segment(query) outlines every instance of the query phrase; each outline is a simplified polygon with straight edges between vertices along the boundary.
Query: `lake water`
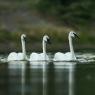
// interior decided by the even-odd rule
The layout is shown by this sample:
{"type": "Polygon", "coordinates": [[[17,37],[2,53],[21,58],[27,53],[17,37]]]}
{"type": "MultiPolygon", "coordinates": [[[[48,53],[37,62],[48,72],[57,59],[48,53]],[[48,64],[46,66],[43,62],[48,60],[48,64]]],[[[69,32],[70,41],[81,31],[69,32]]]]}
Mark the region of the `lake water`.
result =
{"type": "MultiPolygon", "coordinates": [[[[95,95],[95,53],[88,53],[80,54],[82,53],[78,53],[76,54],[79,61],[77,62],[52,62],[54,61],[48,62],[34,62],[18,61],[8,62],[10,63],[1,60],[0,65],[0,95],[95,95]]],[[[2,56],[1,54],[1,58],[5,56],[4,55],[2,56]]]]}

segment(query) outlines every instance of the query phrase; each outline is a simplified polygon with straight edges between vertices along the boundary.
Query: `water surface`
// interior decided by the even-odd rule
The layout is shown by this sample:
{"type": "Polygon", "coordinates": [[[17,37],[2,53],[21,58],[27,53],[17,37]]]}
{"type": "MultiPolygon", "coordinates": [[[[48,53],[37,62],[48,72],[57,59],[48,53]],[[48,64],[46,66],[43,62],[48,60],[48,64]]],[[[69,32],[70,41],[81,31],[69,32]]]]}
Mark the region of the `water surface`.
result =
{"type": "Polygon", "coordinates": [[[77,62],[39,62],[32,62],[20,61],[4,62],[0,62],[0,95],[95,95],[95,61],[95,57],[94,53],[87,53],[83,54],[79,53],[78,52],[77,57],[79,61],[77,62]]]}

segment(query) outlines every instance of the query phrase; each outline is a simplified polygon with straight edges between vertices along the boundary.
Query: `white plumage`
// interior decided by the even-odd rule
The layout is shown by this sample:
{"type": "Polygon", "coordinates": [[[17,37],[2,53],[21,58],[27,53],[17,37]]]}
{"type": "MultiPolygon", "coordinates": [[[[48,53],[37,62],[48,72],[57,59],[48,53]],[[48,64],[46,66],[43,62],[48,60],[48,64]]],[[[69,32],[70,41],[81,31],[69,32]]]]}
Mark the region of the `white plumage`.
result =
{"type": "Polygon", "coordinates": [[[65,53],[57,52],[54,56],[53,62],[54,61],[75,61],[76,59],[76,57],[74,51],[72,42],[72,38],[76,37],[74,36],[78,37],[75,32],[71,31],[69,34],[68,38],[69,40],[70,52],[65,53]]]}
{"type": "Polygon", "coordinates": [[[49,58],[46,52],[46,44],[50,41],[48,36],[46,34],[43,38],[42,44],[43,48],[43,53],[36,53],[34,52],[30,54],[30,57],[29,61],[42,61],[49,60],[49,58]]]}
{"type": "Polygon", "coordinates": [[[23,60],[27,60],[26,52],[25,47],[25,40],[24,40],[26,36],[25,34],[22,34],[21,37],[22,48],[22,52],[17,53],[15,52],[10,53],[7,59],[9,61],[14,61],[19,60],[17,61],[23,60]]]}

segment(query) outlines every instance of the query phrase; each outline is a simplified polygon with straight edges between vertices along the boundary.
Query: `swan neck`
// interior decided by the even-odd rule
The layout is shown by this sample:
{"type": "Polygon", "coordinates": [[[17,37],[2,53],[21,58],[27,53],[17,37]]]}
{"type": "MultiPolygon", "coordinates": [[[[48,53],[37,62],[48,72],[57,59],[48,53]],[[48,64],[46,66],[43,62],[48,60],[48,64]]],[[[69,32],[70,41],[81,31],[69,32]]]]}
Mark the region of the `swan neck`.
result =
{"type": "Polygon", "coordinates": [[[42,45],[43,47],[43,53],[46,54],[46,44],[44,40],[43,41],[42,45]]]}
{"type": "Polygon", "coordinates": [[[26,57],[26,51],[25,46],[25,42],[24,37],[22,40],[21,38],[22,47],[23,59],[27,58],[26,57]]]}
{"type": "Polygon", "coordinates": [[[74,54],[74,52],[72,40],[71,36],[69,34],[69,41],[70,51],[73,56],[74,54]]]}

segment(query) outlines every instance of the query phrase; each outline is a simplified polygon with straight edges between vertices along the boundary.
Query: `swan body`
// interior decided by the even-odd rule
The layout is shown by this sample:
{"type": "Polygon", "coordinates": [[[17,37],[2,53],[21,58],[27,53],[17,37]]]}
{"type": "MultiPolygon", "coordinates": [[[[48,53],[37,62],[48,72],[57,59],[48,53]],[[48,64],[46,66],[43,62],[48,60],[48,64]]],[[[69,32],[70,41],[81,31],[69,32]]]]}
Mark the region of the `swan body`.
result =
{"type": "Polygon", "coordinates": [[[13,53],[10,53],[8,57],[8,61],[17,60],[17,53],[15,52],[11,52],[13,53]]]}
{"type": "Polygon", "coordinates": [[[46,45],[49,41],[49,38],[46,34],[43,38],[42,44],[43,48],[43,53],[36,53],[34,52],[30,54],[30,57],[29,61],[43,61],[47,60],[48,62],[49,58],[46,52],[46,45]]]}
{"type": "Polygon", "coordinates": [[[58,52],[56,53],[55,53],[53,61],[62,61],[64,57],[64,53],[58,52]]]}
{"type": "MultiPolygon", "coordinates": [[[[42,53],[38,55],[41,56],[39,58],[41,58],[43,60],[49,60],[49,56],[46,54],[42,53]]],[[[41,59],[39,59],[39,60],[40,60],[41,59]]]]}
{"type": "Polygon", "coordinates": [[[57,61],[71,61],[76,60],[76,57],[74,56],[72,56],[71,52],[64,53],[58,52],[54,55],[54,59],[52,60],[57,61]]]}
{"type": "Polygon", "coordinates": [[[39,54],[32,52],[34,53],[30,54],[30,61],[33,61],[31,60],[37,61],[39,57],[39,54]]]}
{"type": "Polygon", "coordinates": [[[9,61],[14,61],[27,60],[26,52],[25,47],[25,40],[24,40],[26,36],[25,34],[22,34],[21,37],[22,48],[22,52],[17,53],[15,52],[10,53],[7,59],[9,61]]]}
{"type": "Polygon", "coordinates": [[[75,61],[76,59],[76,57],[74,51],[72,42],[72,38],[76,36],[77,37],[78,37],[75,32],[71,31],[69,34],[68,38],[69,40],[70,52],[65,53],[57,52],[54,56],[53,62],[54,61],[75,61]]]}
{"type": "Polygon", "coordinates": [[[27,60],[27,56],[20,52],[21,53],[17,53],[18,59],[19,60],[27,60]]]}
{"type": "Polygon", "coordinates": [[[44,53],[38,53],[40,54],[36,53],[32,53],[30,56],[30,61],[40,61],[49,60],[49,58],[47,54],[45,56],[44,53]]]}

